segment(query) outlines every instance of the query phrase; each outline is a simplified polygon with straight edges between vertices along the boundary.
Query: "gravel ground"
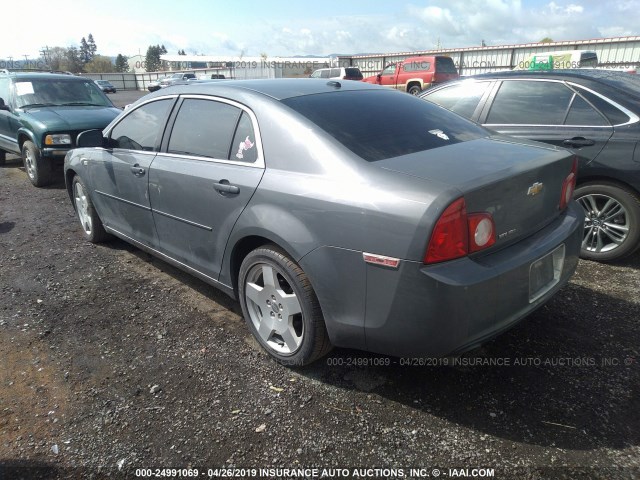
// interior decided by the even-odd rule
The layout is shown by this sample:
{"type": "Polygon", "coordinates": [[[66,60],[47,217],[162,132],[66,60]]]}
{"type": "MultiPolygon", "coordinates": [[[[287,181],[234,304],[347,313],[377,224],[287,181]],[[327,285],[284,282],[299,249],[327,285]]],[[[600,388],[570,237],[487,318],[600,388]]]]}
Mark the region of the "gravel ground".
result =
{"type": "MultiPolygon", "coordinates": [[[[233,473],[240,478],[320,478],[325,468],[326,478],[413,478],[442,477],[471,478],[493,468],[493,478],[573,478],[634,479],[640,477],[639,329],[640,254],[614,266],[582,261],[572,282],[545,306],[509,332],[446,366],[434,359],[406,361],[347,350],[334,350],[328,357],[305,369],[291,370],[273,363],[249,336],[237,303],[205,284],[120,241],[95,246],[84,242],[62,181],[44,190],[32,187],[17,159],[0,169],[0,478],[136,478],[136,469],[197,468],[200,475],[233,473]],[[274,469],[267,471],[212,471],[221,468],[274,469]],[[275,469],[318,469],[292,473],[275,469]]],[[[172,479],[189,474],[159,471],[172,479]]]]}

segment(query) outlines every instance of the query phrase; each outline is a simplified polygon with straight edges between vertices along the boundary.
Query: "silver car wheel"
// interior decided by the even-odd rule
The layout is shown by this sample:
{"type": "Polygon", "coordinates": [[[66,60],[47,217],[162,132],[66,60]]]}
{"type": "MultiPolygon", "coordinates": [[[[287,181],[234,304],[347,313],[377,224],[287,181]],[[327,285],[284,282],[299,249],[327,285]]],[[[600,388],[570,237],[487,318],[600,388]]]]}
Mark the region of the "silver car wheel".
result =
{"type": "Polygon", "coordinates": [[[81,183],[77,181],[74,185],[74,197],[76,209],[84,232],[89,236],[91,235],[93,226],[92,223],[92,219],[89,210],[89,204],[86,193],[81,183]]]}
{"type": "Polygon", "coordinates": [[[30,179],[33,180],[36,178],[36,172],[35,159],[30,149],[24,149],[24,162],[27,173],[30,179]]]}
{"type": "Polygon", "coordinates": [[[619,247],[628,238],[630,226],[629,217],[625,207],[615,199],[607,195],[601,194],[590,194],[577,198],[585,213],[585,219],[582,249],[592,252],[609,252],[619,247]]]}
{"type": "Polygon", "coordinates": [[[246,278],[245,289],[245,296],[247,308],[250,318],[259,336],[267,346],[281,355],[289,355],[295,353],[301,346],[304,335],[304,325],[301,305],[293,289],[281,271],[272,265],[264,263],[258,263],[251,268],[246,278]]]}

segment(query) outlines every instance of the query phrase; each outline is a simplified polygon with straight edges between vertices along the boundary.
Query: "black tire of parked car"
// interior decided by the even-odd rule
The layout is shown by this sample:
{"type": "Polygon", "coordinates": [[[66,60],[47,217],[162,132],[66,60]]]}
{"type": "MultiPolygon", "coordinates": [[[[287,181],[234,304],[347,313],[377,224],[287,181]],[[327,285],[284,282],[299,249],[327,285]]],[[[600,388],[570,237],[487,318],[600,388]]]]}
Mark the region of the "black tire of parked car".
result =
{"type": "Polygon", "coordinates": [[[6,152],[0,150],[0,166],[1,166],[5,165],[6,161],[6,152]]]}
{"type": "MultiPolygon", "coordinates": [[[[596,198],[600,196],[604,198],[608,197],[619,203],[626,212],[627,222],[629,227],[627,237],[616,247],[604,252],[598,252],[584,248],[584,243],[581,252],[581,257],[586,259],[603,262],[618,260],[633,254],[640,246],[640,199],[637,195],[620,185],[608,182],[592,182],[580,185],[575,191],[574,198],[584,207],[586,206],[580,201],[585,197],[591,196],[596,198]]],[[[590,214],[596,217],[596,212],[584,210],[587,217],[585,221],[585,235],[588,235],[587,226],[590,222],[589,218],[590,214]]]]}
{"type": "Polygon", "coordinates": [[[417,96],[418,95],[422,92],[422,90],[419,85],[411,85],[413,86],[409,87],[408,92],[409,94],[417,96]]]}
{"type": "MultiPolygon", "coordinates": [[[[283,251],[275,245],[267,245],[251,251],[243,260],[239,274],[239,299],[245,320],[251,332],[261,345],[278,363],[292,367],[298,367],[307,365],[327,354],[332,348],[328,335],[319,302],[308,278],[300,266],[296,263],[283,251]],[[301,311],[302,339],[298,348],[292,353],[284,355],[278,352],[265,341],[261,337],[253,323],[247,302],[246,292],[247,284],[250,280],[249,275],[262,266],[273,269],[276,273],[280,283],[279,288],[294,293],[298,300],[301,311]]],[[[264,305],[260,306],[266,314],[270,306],[264,305]]]]}
{"type": "Polygon", "coordinates": [[[25,141],[22,147],[22,157],[24,166],[28,176],[33,185],[37,187],[42,187],[51,183],[53,174],[52,173],[52,167],[50,162],[42,157],[39,150],[33,142],[29,141],[25,141]]]}
{"type": "Polygon", "coordinates": [[[96,211],[89,195],[89,191],[79,175],[73,177],[72,186],[72,195],[74,208],[81,224],[83,235],[88,242],[93,243],[100,243],[109,240],[113,237],[105,231],[103,224],[96,211]],[[85,213],[91,223],[89,228],[84,224],[81,210],[85,213]],[[82,199],[77,198],[81,195],[82,199]]]}

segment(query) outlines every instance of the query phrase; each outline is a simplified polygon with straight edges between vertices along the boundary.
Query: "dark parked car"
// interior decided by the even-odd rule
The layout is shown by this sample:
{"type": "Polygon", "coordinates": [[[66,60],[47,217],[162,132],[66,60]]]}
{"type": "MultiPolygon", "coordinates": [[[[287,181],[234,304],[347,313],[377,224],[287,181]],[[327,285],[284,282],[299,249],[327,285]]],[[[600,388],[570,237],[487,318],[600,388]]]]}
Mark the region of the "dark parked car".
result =
{"type": "Polygon", "coordinates": [[[453,82],[429,90],[421,97],[442,106],[500,133],[544,142],[572,149],[580,158],[575,196],[584,209],[586,216],[582,252],[584,258],[601,261],[619,260],[640,248],[640,111],[640,77],[622,72],[586,69],[537,72],[504,72],[480,75],[453,82]]]}
{"type": "Polygon", "coordinates": [[[36,186],[41,187],[51,182],[55,166],[61,167],[66,153],[74,147],[78,133],[88,129],[101,129],[108,125],[120,112],[92,80],[71,75],[61,75],[49,73],[21,72],[6,71],[0,71],[0,164],[5,163],[5,152],[21,155],[30,181],[36,186]]]}
{"type": "Polygon", "coordinates": [[[144,96],[104,130],[82,133],[80,147],[67,155],[65,165],[67,187],[87,240],[98,243],[113,234],[193,274],[239,300],[249,329],[268,353],[284,364],[303,365],[323,356],[333,344],[395,355],[442,355],[469,350],[516,323],[544,303],[569,280],[577,265],[584,220],[582,210],[572,198],[577,160],[564,149],[492,135],[486,129],[434,105],[393,90],[361,83],[302,79],[189,83],[144,96]]]}
{"type": "Polygon", "coordinates": [[[116,93],[116,87],[106,80],[95,80],[95,82],[103,92],[108,93],[116,93]]]}

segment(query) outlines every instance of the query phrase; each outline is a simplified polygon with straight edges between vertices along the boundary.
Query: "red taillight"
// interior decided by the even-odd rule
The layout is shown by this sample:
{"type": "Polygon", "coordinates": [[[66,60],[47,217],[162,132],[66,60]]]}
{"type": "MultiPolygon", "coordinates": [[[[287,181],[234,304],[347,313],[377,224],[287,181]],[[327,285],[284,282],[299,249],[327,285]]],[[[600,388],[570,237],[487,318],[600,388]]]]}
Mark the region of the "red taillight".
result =
{"type": "Polygon", "coordinates": [[[436,263],[463,257],[469,254],[489,247],[496,242],[494,221],[490,213],[479,213],[467,214],[464,198],[459,198],[446,208],[434,227],[424,259],[425,264],[436,263]]]}
{"type": "Polygon", "coordinates": [[[568,176],[564,180],[562,185],[561,196],[559,206],[559,210],[564,210],[568,205],[572,198],[576,187],[577,169],[578,163],[577,158],[574,157],[572,169],[568,176]]]}
{"type": "Polygon", "coordinates": [[[464,198],[460,198],[447,207],[440,217],[435,226],[424,259],[424,263],[435,263],[462,257],[468,254],[468,227],[466,209],[464,198]]]}

